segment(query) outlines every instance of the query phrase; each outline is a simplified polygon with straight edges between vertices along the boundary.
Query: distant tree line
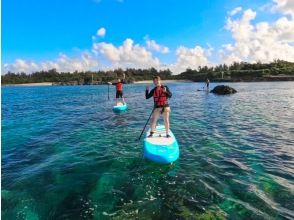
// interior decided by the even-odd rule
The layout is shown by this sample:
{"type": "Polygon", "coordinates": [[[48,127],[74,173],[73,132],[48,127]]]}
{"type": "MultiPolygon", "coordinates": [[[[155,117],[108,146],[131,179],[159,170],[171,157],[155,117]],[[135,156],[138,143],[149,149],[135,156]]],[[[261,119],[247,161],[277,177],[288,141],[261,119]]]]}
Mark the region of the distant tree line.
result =
{"type": "Polygon", "coordinates": [[[158,75],[164,79],[172,79],[172,73],[169,69],[165,70],[159,70],[159,71],[154,68],[148,69],[126,69],[124,70],[120,69],[104,71],[90,71],[80,72],[76,71],[72,73],[68,72],[57,72],[55,68],[47,71],[39,71],[29,74],[23,72],[19,73],[15,73],[9,72],[2,76],[2,84],[11,84],[32,83],[47,82],[51,82],[64,85],[70,84],[79,85],[102,84],[118,79],[123,79],[125,76],[125,81],[128,83],[133,83],[134,81],[145,80],[150,80],[154,75],[158,75]]]}
{"type": "Polygon", "coordinates": [[[259,63],[252,64],[244,62],[236,62],[230,65],[222,64],[213,67],[203,66],[199,66],[198,69],[190,69],[190,68],[178,75],[172,75],[172,72],[168,69],[159,71],[154,68],[144,69],[135,69],[131,68],[123,70],[124,69],[119,69],[103,71],[90,71],[80,72],[76,71],[72,73],[68,72],[57,72],[55,68],[47,71],[39,71],[29,74],[23,72],[17,73],[8,72],[7,74],[1,76],[2,84],[16,84],[27,83],[52,82],[56,84],[69,85],[78,85],[101,84],[118,79],[118,78],[122,79],[125,75],[125,81],[129,83],[142,80],[151,80],[154,75],[158,75],[163,79],[170,79],[200,81],[204,81],[207,77],[212,81],[247,81],[270,80],[294,80],[294,63],[280,60],[277,60],[271,63],[259,63]]]}
{"type": "Polygon", "coordinates": [[[186,71],[178,75],[174,76],[177,79],[188,79],[194,81],[204,81],[207,77],[211,80],[218,81],[249,81],[268,80],[283,79],[290,80],[294,80],[294,63],[280,60],[275,60],[274,62],[268,63],[263,63],[259,62],[254,64],[243,62],[235,62],[231,65],[221,64],[213,67],[201,66],[196,69],[186,69],[186,71]]]}

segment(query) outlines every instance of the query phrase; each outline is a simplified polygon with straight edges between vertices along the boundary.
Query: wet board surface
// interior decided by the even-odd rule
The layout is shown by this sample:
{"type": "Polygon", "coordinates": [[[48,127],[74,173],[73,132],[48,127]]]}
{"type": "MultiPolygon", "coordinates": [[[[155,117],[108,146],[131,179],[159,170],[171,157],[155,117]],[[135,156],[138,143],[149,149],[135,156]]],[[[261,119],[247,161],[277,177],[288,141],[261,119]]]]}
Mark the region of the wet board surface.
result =
{"type": "Polygon", "coordinates": [[[144,157],[155,162],[160,163],[171,163],[177,160],[179,156],[179,147],[176,139],[174,135],[170,129],[169,134],[171,137],[167,138],[166,135],[166,131],[164,126],[162,125],[158,125],[155,132],[152,137],[148,137],[150,133],[150,129],[147,131],[146,136],[144,140],[144,157]]]}
{"type": "Polygon", "coordinates": [[[119,103],[116,105],[112,107],[114,108],[112,108],[114,112],[119,112],[126,111],[128,107],[126,103],[119,103]]]}

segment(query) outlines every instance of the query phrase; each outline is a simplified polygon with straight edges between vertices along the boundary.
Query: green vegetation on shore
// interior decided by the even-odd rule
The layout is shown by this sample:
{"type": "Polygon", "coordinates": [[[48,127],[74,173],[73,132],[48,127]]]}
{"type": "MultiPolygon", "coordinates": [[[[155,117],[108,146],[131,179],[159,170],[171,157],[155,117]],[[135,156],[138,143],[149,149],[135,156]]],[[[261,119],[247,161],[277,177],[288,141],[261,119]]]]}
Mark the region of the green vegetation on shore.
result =
{"type": "Polygon", "coordinates": [[[124,70],[120,69],[104,71],[91,71],[81,72],[75,71],[74,73],[66,72],[57,72],[55,68],[47,71],[40,71],[29,74],[23,72],[17,73],[8,72],[7,74],[1,76],[2,80],[2,84],[18,84],[29,83],[52,82],[58,85],[78,85],[101,84],[120,78],[125,74],[126,80],[129,84],[135,81],[147,80],[151,80],[154,75],[159,75],[163,79],[203,81],[208,77],[212,81],[265,81],[288,80],[294,80],[294,63],[280,60],[277,60],[271,63],[258,63],[252,64],[243,62],[239,63],[236,62],[231,65],[222,64],[212,67],[203,66],[193,70],[189,68],[185,71],[178,75],[172,75],[172,72],[168,69],[159,71],[154,68],[146,69],[126,69],[124,70]]]}
{"type": "Polygon", "coordinates": [[[104,84],[110,81],[114,80],[118,78],[122,78],[125,73],[125,81],[128,83],[133,83],[134,81],[147,80],[151,80],[153,75],[160,75],[164,79],[172,79],[172,72],[169,70],[163,70],[157,71],[154,67],[149,69],[128,69],[124,70],[120,69],[104,71],[90,71],[80,72],[76,71],[72,73],[68,72],[62,72],[60,73],[53,69],[46,71],[41,71],[35,72],[31,74],[21,73],[13,73],[9,72],[2,76],[2,84],[15,84],[30,83],[49,82],[53,82],[54,84],[67,85],[81,85],[100,84],[104,84]]]}
{"type": "Polygon", "coordinates": [[[174,76],[177,79],[188,79],[194,81],[203,81],[207,78],[213,81],[236,81],[234,82],[243,81],[265,81],[288,80],[286,81],[294,80],[294,63],[280,60],[277,60],[271,63],[260,63],[260,62],[253,64],[243,62],[239,63],[236,62],[229,66],[224,64],[219,65],[212,67],[203,66],[205,67],[199,67],[198,70],[187,69],[186,71],[178,75],[174,76]]]}

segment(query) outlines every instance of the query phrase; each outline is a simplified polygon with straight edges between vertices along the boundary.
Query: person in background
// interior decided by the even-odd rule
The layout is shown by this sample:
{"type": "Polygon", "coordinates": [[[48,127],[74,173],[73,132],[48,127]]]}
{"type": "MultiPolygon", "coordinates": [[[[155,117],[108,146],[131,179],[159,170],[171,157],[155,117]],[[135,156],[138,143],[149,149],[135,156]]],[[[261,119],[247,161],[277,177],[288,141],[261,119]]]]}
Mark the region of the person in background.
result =
{"type": "Polygon", "coordinates": [[[206,82],[206,89],[209,90],[209,85],[210,81],[207,77],[206,82]]]}
{"type": "Polygon", "coordinates": [[[118,78],[117,82],[114,83],[108,82],[108,84],[113,85],[117,86],[116,87],[116,105],[122,101],[123,104],[125,104],[125,100],[123,94],[123,86],[124,82],[119,79],[118,78]]]}
{"type": "Polygon", "coordinates": [[[170,137],[169,132],[170,126],[169,117],[171,110],[168,103],[168,98],[171,98],[172,94],[167,86],[165,86],[161,84],[161,80],[159,76],[155,76],[154,78],[153,76],[153,82],[155,86],[155,88],[153,88],[149,93],[149,86],[146,86],[145,96],[147,100],[148,99],[152,97],[153,97],[154,101],[154,109],[152,114],[151,125],[151,131],[149,136],[147,137],[152,137],[155,131],[157,122],[157,121],[162,113],[163,116],[166,133],[166,137],[168,138],[170,137]]]}

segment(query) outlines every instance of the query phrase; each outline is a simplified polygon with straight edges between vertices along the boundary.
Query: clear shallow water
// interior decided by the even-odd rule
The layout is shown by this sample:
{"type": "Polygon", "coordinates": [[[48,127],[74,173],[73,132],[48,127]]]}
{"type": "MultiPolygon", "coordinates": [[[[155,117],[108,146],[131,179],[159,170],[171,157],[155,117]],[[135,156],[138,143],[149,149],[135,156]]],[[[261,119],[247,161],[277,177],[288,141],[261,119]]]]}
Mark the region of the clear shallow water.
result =
{"type": "Polygon", "coordinates": [[[2,87],[2,219],[169,219],[293,219],[294,185],[294,82],[282,82],[280,83],[236,83],[231,85],[238,90],[237,94],[230,96],[220,96],[195,91],[201,88],[203,84],[191,83],[180,83],[168,84],[174,96],[170,101],[172,110],[171,121],[172,129],[180,144],[181,154],[179,160],[171,165],[159,165],[142,159],[142,141],[136,141],[152,107],[152,100],[144,100],[144,85],[127,85],[125,89],[129,109],[125,114],[116,115],[111,110],[114,101],[107,101],[107,86],[55,87],[2,87]]]}

